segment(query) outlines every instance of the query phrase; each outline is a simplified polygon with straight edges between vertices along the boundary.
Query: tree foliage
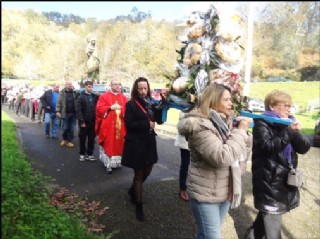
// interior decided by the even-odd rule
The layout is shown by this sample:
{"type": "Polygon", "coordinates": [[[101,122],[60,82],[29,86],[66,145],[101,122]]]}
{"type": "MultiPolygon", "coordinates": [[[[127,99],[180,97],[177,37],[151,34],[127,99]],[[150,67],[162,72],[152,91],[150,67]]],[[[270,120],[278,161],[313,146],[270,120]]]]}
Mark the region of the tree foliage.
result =
{"type": "Polygon", "coordinates": [[[80,24],[85,22],[85,19],[73,14],[62,14],[58,12],[52,11],[54,12],[43,12],[43,14],[49,21],[53,21],[54,22],[58,25],[61,25],[68,28],[71,23],[80,24]]]}
{"type": "MultiPolygon", "coordinates": [[[[307,48],[315,49],[319,55],[319,41],[320,37],[319,14],[319,3],[315,2],[278,2],[266,4],[264,8],[260,10],[259,19],[255,24],[254,46],[253,59],[253,68],[254,76],[264,78],[277,72],[294,80],[300,80],[300,74],[290,75],[289,72],[293,69],[297,69],[301,68],[300,61],[301,53],[307,48]]],[[[319,58],[310,64],[319,65],[319,58]]]]}
{"type": "Polygon", "coordinates": [[[143,20],[151,19],[152,17],[150,12],[148,13],[143,12],[139,11],[135,6],[131,11],[129,15],[125,16],[124,15],[118,16],[112,22],[123,21],[127,20],[133,23],[139,23],[145,21],[143,20]]]}
{"type": "MultiPolygon", "coordinates": [[[[94,18],[87,19],[71,14],[63,14],[56,12],[45,12],[41,14],[32,10],[16,11],[2,8],[2,75],[14,75],[18,77],[38,79],[64,80],[69,79],[79,81],[86,76],[86,65],[87,57],[85,51],[87,43],[87,35],[92,34],[97,35],[97,44],[100,61],[100,81],[109,81],[113,79],[119,79],[125,81],[131,81],[140,76],[145,76],[152,82],[167,82],[166,76],[174,74],[179,55],[176,51],[181,49],[181,42],[177,40],[184,28],[178,25],[181,21],[171,23],[164,21],[154,21],[150,13],[144,13],[135,8],[127,15],[119,16],[114,19],[106,21],[98,21],[94,18]]],[[[260,10],[254,26],[254,40],[252,76],[263,79],[269,75],[277,74],[299,80],[301,75],[300,68],[311,66],[319,66],[319,6],[319,2],[277,2],[267,4],[260,10]]],[[[241,11],[246,15],[246,8],[244,4],[241,11]]]]}

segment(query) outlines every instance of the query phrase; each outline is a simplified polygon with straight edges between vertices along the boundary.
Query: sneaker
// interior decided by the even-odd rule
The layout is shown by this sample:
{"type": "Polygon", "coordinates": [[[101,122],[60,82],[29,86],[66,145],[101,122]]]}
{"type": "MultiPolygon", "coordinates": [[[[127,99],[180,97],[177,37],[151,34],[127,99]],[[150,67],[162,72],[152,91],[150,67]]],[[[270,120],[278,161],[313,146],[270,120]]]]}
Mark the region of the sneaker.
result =
{"type": "Polygon", "coordinates": [[[55,136],[51,137],[51,139],[59,139],[59,137],[58,136],[55,136]]]}
{"type": "Polygon", "coordinates": [[[91,156],[87,156],[86,159],[86,160],[91,161],[96,161],[97,160],[94,156],[90,155],[91,156]]]}
{"type": "Polygon", "coordinates": [[[46,138],[50,138],[50,135],[48,134],[46,134],[46,138]]]}
{"type": "Polygon", "coordinates": [[[112,174],[112,168],[106,168],[106,170],[108,174],[112,174]]]}
{"type": "Polygon", "coordinates": [[[67,143],[67,141],[63,140],[62,140],[60,145],[63,146],[65,146],[67,143]]]}
{"type": "Polygon", "coordinates": [[[80,155],[80,156],[79,160],[83,162],[84,161],[86,160],[85,155],[80,155]]]}
{"type": "Polygon", "coordinates": [[[70,142],[69,142],[65,145],[70,148],[74,147],[74,144],[70,142]]]}

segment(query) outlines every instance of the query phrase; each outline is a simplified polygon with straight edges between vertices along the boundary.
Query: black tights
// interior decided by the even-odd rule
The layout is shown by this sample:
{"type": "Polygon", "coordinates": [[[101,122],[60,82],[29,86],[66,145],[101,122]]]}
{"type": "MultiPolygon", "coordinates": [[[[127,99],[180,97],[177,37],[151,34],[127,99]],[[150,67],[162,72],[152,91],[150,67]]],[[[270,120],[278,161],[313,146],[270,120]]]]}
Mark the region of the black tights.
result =
{"type": "Polygon", "coordinates": [[[144,169],[140,170],[134,170],[134,175],[133,182],[132,186],[134,190],[135,199],[137,204],[141,204],[142,202],[142,185],[144,181],[145,181],[150,174],[152,170],[153,166],[153,164],[148,164],[144,169]]]}

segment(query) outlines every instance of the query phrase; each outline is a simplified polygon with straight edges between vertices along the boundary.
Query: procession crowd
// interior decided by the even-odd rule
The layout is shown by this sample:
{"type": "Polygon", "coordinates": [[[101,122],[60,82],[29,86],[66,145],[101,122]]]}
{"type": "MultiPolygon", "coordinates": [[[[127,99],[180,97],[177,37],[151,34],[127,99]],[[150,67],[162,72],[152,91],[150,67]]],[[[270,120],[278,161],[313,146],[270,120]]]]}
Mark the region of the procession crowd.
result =
{"type": "MultiPolygon", "coordinates": [[[[267,95],[264,102],[266,111],[261,115],[281,119],[291,120],[290,125],[270,122],[263,118],[255,119],[234,115],[231,93],[229,86],[215,83],[207,86],[193,107],[181,111],[177,127],[178,133],[174,144],[181,150],[181,162],[179,174],[179,195],[184,201],[189,202],[197,225],[195,239],[210,238],[220,239],[222,224],[229,209],[241,206],[241,177],[246,171],[247,161],[252,161],[252,178],[254,205],[258,212],[256,219],[248,230],[246,238],[281,239],[281,223],[283,214],[299,206],[299,190],[303,180],[298,167],[298,154],[305,154],[310,148],[310,141],[301,134],[302,124],[290,114],[292,99],[290,95],[282,91],[274,90],[267,95]],[[248,130],[254,122],[252,133],[248,130]]],[[[155,125],[162,124],[162,109],[159,102],[152,100],[149,82],[146,78],[139,77],[133,83],[130,101],[122,94],[120,81],[114,80],[110,81],[110,89],[100,95],[93,93],[93,82],[89,80],[85,81],[85,89],[79,93],[75,90],[71,81],[67,81],[63,90],[56,83],[49,89],[42,91],[31,91],[24,89],[19,92],[9,89],[1,103],[8,103],[9,110],[14,110],[17,115],[24,115],[32,120],[44,121],[44,138],[59,139],[59,131],[62,130],[61,147],[74,148],[74,135],[77,123],[79,130],[79,158],[81,162],[98,160],[92,155],[96,141],[99,148],[99,160],[105,165],[107,174],[112,174],[112,169],[123,166],[132,168],[134,172],[131,186],[128,192],[131,201],[135,206],[137,220],[142,222],[145,218],[142,199],[143,186],[158,159],[155,125]]]]}

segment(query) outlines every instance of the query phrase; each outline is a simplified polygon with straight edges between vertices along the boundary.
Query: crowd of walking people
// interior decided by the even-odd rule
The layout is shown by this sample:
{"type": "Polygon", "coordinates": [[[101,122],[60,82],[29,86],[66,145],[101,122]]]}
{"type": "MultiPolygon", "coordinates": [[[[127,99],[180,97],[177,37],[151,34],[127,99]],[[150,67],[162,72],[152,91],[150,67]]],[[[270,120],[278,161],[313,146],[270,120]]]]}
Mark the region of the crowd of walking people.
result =
{"type": "Polygon", "coordinates": [[[27,117],[32,121],[38,120],[40,122],[44,121],[44,117],[43,108],[41,104],[40,99],[46,88],[44,87],[29,87],[26,85],[21,86],[12,86],[8,87],[6,86],[2,87],[2,91],[1,95],[2,105],[3,106],[7,105],[10,111],[14,111],[17,116],[23,116],[27,117]]]}
{"type": "MultiPolygon", "coordinates": [[[[259,212],[252,226],[248,230],[247,238],[253,239],[268,238],[281,239],[281,220],[283,214],[299,206],[299,189],[301,185],[297,167],[298,163],[297,153],[304,154],[310,149],[310,141],[301,134],[302,124],[290,114],[292,99],[290,95],[282,91],[274,90],[265,97],[265,112],[261,115],[279,119],[291,120],[290,124],[282,124],[277,121],[271,122],[264,118],[253,119],[241,116],[235,117],[234,114],[230,88],[222,84],[212,84],[206,87],[193,108],[179,114],[178,134],[174,144],[180,148],[181,156],[178,191],[181,199],[190,204],[197,226],[195,239],[209,238],[216,239],[222,238],[221,229],[224,219],[230,208],[239,207],[241,202],[241,176],[246,173],[247,162],[252,161],[252,177],[254,206],[259,212]],[[295,179],[299,184],[288,178],[295,174],[295,179]],[[249,129],[254,124],[253,130],[249,129]]],[[[73,141],[77,121],[79,130],[79,158],[81,162],[98,160],[92,155],[96,141],[99,146],[99,160],[105,165],[107,174],[112,174],[112,169],[123,166],[132,168],[134,175],[128,192],[131,201],[135,206],[137,220],[142,222],[145,218],[143,206],[143,186],[158,159],[155,125],[164,123],[158,117],[160,109],[151,97],[149,80],[140,76],[133,83],[130,101],[122,94],[120,81],[114,80],[110,81],[110,89],[99,96],[92,92],[93,82],[89,80],[85,81],[85,90],[79,93],[75,91],[71,81],[67,81],[64,88],[60,90],[58,84],[44,91],[40,95],[24,89],[19,92],[7,92],[2,104],[7,100],[9,109],[15,111],[17,115],[23,114],[33,119],[37,115],[39,122],[44,122],[44,138],[59,139],[59,130],[62,129],[61,147],[65,146],[71,148],[75,146],[73,141]]]]}

